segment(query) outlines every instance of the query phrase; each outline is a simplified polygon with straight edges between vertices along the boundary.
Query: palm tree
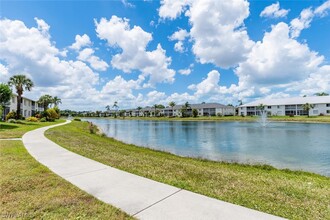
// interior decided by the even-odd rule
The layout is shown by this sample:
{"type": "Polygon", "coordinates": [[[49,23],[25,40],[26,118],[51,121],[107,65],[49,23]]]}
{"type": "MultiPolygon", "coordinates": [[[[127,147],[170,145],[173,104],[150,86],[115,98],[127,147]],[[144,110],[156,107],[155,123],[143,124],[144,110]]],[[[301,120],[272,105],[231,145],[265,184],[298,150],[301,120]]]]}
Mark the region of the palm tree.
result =
{"type": "Polygon", "coordinates": [[[138,116],[140,116],[140,112],[142,108],[143,107],[138,106],[140,107],[137,107],[138,112],[138,116]]]}
{"type": "Polygon", "coordinates": [[[171,101],[169,104],[169,105],[172,109],[172,116],[174,116],[174,106],[177,104],[175,102],[171,101]]]}
{"type": "Polygon", "coordinates": [[[117,117],[117,113],[119,106],[118,105],[118,101],[115,101],[113,105],[113,109],[114,107],[116,111],[115,114],[115,119],[117,117]]]}
{"type": "Polygon", "coordinates": [[[110,108],[112,108],[108,105],[105,107],[108,112],[110,112],[110,108]]]}
{"type": "Polygon", "coordinates": [[[60,104],[62,104],[61,99],[56,96],[54,98],[53,96],[53,101],[54,107],[56,107],[60,104]]]}
{"type": "Polygon", "coordinates": [[[28,78],[24,75],[15,75],[10,78],[8,83],[10,87],[11,86],[14,86],[16,90],[17,94],[17,109],[16,116],[18,120],[20,117],[21,106],[22,96],[24,89],[30,91],[34,85],[31,79],[28,78]]]}
{"type": "Polygon", "coordinates": [[[46,111],[51,103],[53,103],[53,97],[47,94],[42,96],[41,96],[37,102],[39,104],[43,106],[44,110],[45,111],[46,111]]]}
{"type": "Polygon", "coordinates": [[[156,116],[156,111],[158,107],[158,105],[156,104],[152,107],[154,107],[154,116],[156,116]]]}
{"type": "Polygon", "coordinates": [[[302,104],[303,110],[307,112],[307,116],[309,117],[309,111],[314,108],[314,105],[307,103],[303,105],[302,104]]]}
{"type": "Polygon", "coordinates": [[[324,92],[320,92],[322,93],[316,93],[313,95],[320,96],[329,96],[329,94],[324,92]]]}

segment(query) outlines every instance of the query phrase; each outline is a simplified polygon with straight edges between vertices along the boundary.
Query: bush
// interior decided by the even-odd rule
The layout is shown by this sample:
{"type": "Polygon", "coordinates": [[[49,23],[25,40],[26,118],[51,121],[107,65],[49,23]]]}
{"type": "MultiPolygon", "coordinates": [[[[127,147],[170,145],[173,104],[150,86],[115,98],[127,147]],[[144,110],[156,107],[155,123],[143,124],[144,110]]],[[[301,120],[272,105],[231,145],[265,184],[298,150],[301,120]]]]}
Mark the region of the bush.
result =
{"type": "Polygon", "coordinates": [[[222,113],[218,112],[217,115],[218,117],[222,117],[223,116],[222,113]]]}
{"type": "Polygon", "coordinates": [[[16,123],[18,122],[14,119],[10,119],[9,118],[8,123],[16,123]]]}
{"type": "Polygon", "coordinates": [[[16,117],[17,116],[15,111],[13,111],[9,112],[6,116],[6,121],[8,121],[10,119],[15,119],[16,117]]]}
{"type": "Polygon", "coordinates": [[[26,121],[31,122],[38,122],[38,118],[36,117],[28,117],[26,120],[26,121]]]}
{"type": "Polygon", "coordinates": [[[197,109],[193,109],[192,112],[193,117],[196,118],[198,115],[198,110],[197,109]]]}
{"type": "Polygon", "coordinates": [[[58,119],[59,117],[55,110],[51,108],[52,109],[47,109],[46,111],[48,118],[49,122],[51,119],[58,119]]]}
{"type": "Polygon", "coordinates": [[[289,114],[289,117],[294,117],[294,114],[289,114]]]}
{"type": "Polygon", "coordinates": [[[43,118],[41,117],[43,116],[39,113],[35,114],[35,117],[39,119],[43,118]]]}
{"type": "Polygon", "coordinates": [[[77,121],[81,121],[81,119],[79,118],[75,118],[72,120],[77,121]]]}
{"type": "Polygon", "coordinates": [[[320,113],[319,116],[325,116],[325,114],[324,113],[320,113]]]}
{"type": "Polygon", "coordinates": [[[48,120],[44,117],[40,119],[40,122],[46,122],[48,120]]]}

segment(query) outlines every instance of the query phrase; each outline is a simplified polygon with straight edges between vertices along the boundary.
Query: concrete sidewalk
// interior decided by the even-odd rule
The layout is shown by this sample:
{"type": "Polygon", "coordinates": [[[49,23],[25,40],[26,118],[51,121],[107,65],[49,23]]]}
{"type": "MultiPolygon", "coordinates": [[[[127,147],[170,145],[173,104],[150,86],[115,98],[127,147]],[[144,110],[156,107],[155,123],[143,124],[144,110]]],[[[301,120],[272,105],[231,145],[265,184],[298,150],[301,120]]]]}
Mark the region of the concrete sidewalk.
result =
{"type": "Polygon", "coordinates": [[[43,135],[47,129],[69,123],[69,121],[62,124],[40,128],[26,133],[23,137],[23,143],[29,152],[34,158],[60,176],[78,187],[99,199],[118,208],[139,219],[228,219],[232,220],[237,219],[281,219],[281,218],[257,211],[211,198],[142,177],[113,168],[71,152],[63,148],[49,140],[43,135]]]}

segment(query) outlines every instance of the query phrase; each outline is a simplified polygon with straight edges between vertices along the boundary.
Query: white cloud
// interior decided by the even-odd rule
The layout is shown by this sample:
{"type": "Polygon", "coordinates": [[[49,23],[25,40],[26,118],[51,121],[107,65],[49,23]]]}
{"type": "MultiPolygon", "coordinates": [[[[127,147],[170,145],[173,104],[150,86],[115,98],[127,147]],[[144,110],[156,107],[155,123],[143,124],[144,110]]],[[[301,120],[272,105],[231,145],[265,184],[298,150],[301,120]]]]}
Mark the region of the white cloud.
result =
{"type": "Polygon", "coordinates": [[[161,6],[159,9],[159,16],[164,19],[168,18],[173,20],[174,19],[181,15],[181,13],[185,11],[185,6],[191,2],[191,0],[162,0],[161,2],[161,6]]]}
{"type": "Polygon", "coordinates": [[[168,37],[170,41],[172,41],[179,40],[177,41],[179,42],[175,43],[174,48],[175,51],[182,53],[185,51],[185,47],[183,46],[183,42],[189,35],[189,34],[186,30],[182,29],[179,30],[175,32],[170,36],[168,37]]]}
{"type": "Polygon", "coordinates": [[[265,7],[263,11],[260,13],[260,17],[264,17],[277,18],[284,17],[288,14],[289,10],[281,9],[280,8],[280,3],[278,2],[266,7],[265,7]]]}
{"type": "Polygon", "coordinates": [[[191,69],[180,69],[178,72],[183,75],[190,75],[191,73],[191,69]]]}
{"type": "Polygon", "coordinates": [[[310,50],[307,45],[299,43],[297,40],[289,38],[289,26],[282,22],[274,26],[270,32],[265,34],[262,42],[257,42],[253,48],[246,61],[242,62],[236,70],[237,75],[243,80],[250,84],[273,85],[283,84],[292,82],[306,78],[312,72],[316,70],[323,61],[324,57],[319,55],[315,52],[310,50]]]}
{"type": "Polygon", "coordinates": [[[174,50],[180,53],[182,53],[186,50],[185,49],[183,45],[183,42],[181,41],[177,41],[179,42],[175,43],[174,48],[174,50]]]}
{"type": "Polygon", "coordinates": [[[190,33],[193,43],[193,51],[200,63],[212,63],[220,67],[225,68],[236,66],[238,62],[243,61],[253,45],[253,41],[250,40],[246,30],[244,28],[244,21],[249,15],[249,3],[245,0],[218,1],[208,0],[191,0],[189,1],[162,1],[159,11],[159,16],[164,19],[168,18],[173,19],[177,18],[183,11],[187,10],[185,15],[189,17],[189,21],[192,26],[190,33]]]}
{"type": "Polygon", "coordinates": [[[299,18],[297,18],[293,19],[290,23],[291,33],[291,37],[295,38],[298,37],[299,37],[301,31],[305,29],[310,27],[310,24],[314,16],[313,10],[310,8],[306,8],[308,9],[304,9],[300,14],[299,18]]]}
{"type": "Polygon", "coordinates": [[[328,11],[330,8],[330,0],[329,0],[325,2],[321,5],[322,6],[317,7],[314,12],[315,14],[321,17],[323,17],[327,15],[328,11]]]}
{"type": "Polygon", "coordinates": [[[82,47],[89,46],[92,44],[88,35],[85,34],[81,36],[80,35],[76,35],[75,40],[75,42],[69,47],[72,49],[76,50],[80,50],[82,47]]]}
{"type": "Polygon", "coordinates": [[[86,48],[81,51],[80,50],[78,57],[76,58],[82,61],[85,61],[89,63],[90,63],[91,67],[96,70],[101,71],[106,71],[109,66],[106,62],[102,60],[98,57],[94,55],[94,51],[95,52],[92,48],[86,48]]]}
{"type": "Polygon", "coordinates": [[[107,41],[110,46],[115,47],[119,47],[122,49],[122,53],[117,54],[113,56],[111,62],[112,66],[129,74],[133,70],[138,70],[142,72],[143,76],[149,76],[149,84],[154,85],[161,82],[171,83],[174,82],[175,71],[173,69],[169,69],[171,62],[171,58],[166,56],[166,52],[158,43],[156,50],[150,51],[146,51],[147,44],[152,40],[152,36],[150,33],[146,32],[139,26],[129,27],[129,19],[123,19],[116,16],[111,16],[113,17],[109,21],[103,17],[99,23],[95,20],[96,31],[99,38],[107,41]]]}
{"type": "Polygon", "coordinates": [[[34,19],[36,22],[38,26],[38,30],[46,37],[48,38],[49,36],[49,34],[48,34],[50,26],[43,20],[42,19],[38,19],[36,16],[34,19]]]}
{"type": "Polygon", "coordinates": [[[177,31],[172,34],[169,38],[169,40],[174,41],[176,40],[181,41],[185,40],[185,38],[189,37],[189,33],[185,30],[183,29],[181,29],[177,31]]]}
{"type": "Polygon", "coordinates": [[[134,5],[133,4],[128,2],[128,0],[121,0],[121,1],[125,7],[133,8],[136,6],[134,5]]]}
{"type": "Polygon", "coordinates": [[[214,70],[213,70],[208,73],[207,78],[203,80],[203,81],[196,85],[194,84],[190,85],[188,88],[192,90],[196,90],[195,95],[200,96],[202,96],[206,94],[210,95],[211,94],[218,93],[220,88],[219,87],[218,83],[220,82],[220,74],[218,71],[214,70]]]}
{"type": "Polygon", "coordinates": [[[94,97],[97,92],[93,87],[99,80],[98,74],[94,73],[86,64],[80,61],[64,60],[59,58],[60,52],[50,41],[49,33],[45,31],[46,23],[41,22],[40,18],[37,22],[38,28],[32,27],[28,29],[23,22],[16,20],[2,19],[0,22],[0,61],[7,64],[6,68],[8,73],[8,77],[18,73],[27,75],[35,84],[33,90],[25,95],[31,98],[37,99],[43,94],[48,94],[60,96],[63,102],[67,103],[67,107],[77,108],[75,101],[69,102],[67,100],[79,100],[82,106],[89,99],[89,103],[93,103],[94,97]]]}

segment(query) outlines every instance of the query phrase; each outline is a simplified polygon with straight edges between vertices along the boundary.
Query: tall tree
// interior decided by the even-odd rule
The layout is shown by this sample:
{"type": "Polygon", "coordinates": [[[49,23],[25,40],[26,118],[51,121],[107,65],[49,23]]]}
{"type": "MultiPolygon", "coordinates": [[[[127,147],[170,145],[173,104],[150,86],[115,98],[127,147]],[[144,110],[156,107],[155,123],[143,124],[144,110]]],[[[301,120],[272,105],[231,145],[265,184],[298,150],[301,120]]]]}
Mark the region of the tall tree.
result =
{"type": "Polygon", "coordinates": [[[308,112],[307,113],[308,118],[310,115],[309,116],[309,111],[314,108],[314,105],[307,103],[302,106],[304,111],[308,112]]]}
{"type": "Polygon", "coordinates": [[[54,98],[53,96],[53,103],[56,108],[59,104],[62,104],[61,99],[59,97],[55,96],[54,98]]]}
{"type": "Polygon", "coordinates": [[[171,101],[169,104],[169,105],[172,109],[172,116],[174,116],[174,106],[177,104],[175,102],[171,101]]]}
{"type": "Polygon", "coordinates": [[[154,107],[154,116],[156,116],[156,111],[158,107],[158,104],[156,104],[152,107],[154,107]]]}
{"type": "Polygon", "coordinates": [[[110,112],[110,107],[111,109],[110,105],[108,105],[105,107],[108,112],[110,112]]]}
{"type": "Polygon", "coordinates": [[[115,119],[117,117],[117,113],[119,108],[118,103],[118,101],[115,101],[113,105],[113,108],[116,110],[115,115],[115,119]]]}
{"type": "Polygon", "coordinates": [[[140,105],[139,107],[137,107],[138,112],[138,116],[140,116],[140,112],[142,108],[140,105]]]}
{"type": "Polygon", "coordinates": [[[313,95],[320,96],[329,96],[329,94],[324,92],[319,92],[321,93],[316,93],[313,95]]]}
{"type": "Polygon", "coordinates": [[[24,89],[30,91],[34,85],[34,84],[31,79],[28,78],[24,75],[13,75],[9,80],[8,85],[10,86],[14,86],[16,90],[17,94],[17,109],[16,116],[18,120],[20,117],[22,96],[24,91],[24,89]]]}
{"type": "Polygon", "coordinates": [[[53,97],[47,94],[46,95],[42,95],[37,102],[39,104],[43,106],[45,112],[48,109],[50,104],[53,103],[53,97]]]}
{"type": "Polygon", "coordinates": [[[7,84],[1,83],[0,86],[0,121],[2,117],[2,113],[5,107],[10,101],[12,94],[12,92],[10,88],[7,84]]]}

